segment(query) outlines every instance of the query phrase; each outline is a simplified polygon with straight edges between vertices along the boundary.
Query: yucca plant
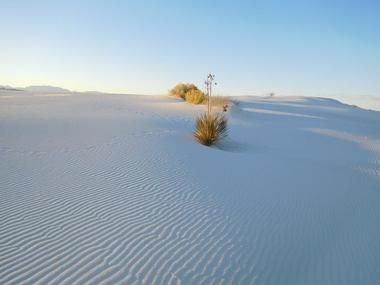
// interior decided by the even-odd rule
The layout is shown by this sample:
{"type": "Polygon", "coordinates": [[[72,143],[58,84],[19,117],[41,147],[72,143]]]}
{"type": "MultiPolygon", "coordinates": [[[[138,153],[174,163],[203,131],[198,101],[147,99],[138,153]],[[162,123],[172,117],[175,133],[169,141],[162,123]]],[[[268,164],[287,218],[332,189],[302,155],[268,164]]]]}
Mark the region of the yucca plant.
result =
{"type": "Polygon", "coordinates": [[[196,125],[195,130],[193,134],[195,139],[200,143],[207,146],[210,146],[215,144],[222,139],[227,136],[227,119],[222,115],[218,113],[204,113],[196,119],[196,125]]]}

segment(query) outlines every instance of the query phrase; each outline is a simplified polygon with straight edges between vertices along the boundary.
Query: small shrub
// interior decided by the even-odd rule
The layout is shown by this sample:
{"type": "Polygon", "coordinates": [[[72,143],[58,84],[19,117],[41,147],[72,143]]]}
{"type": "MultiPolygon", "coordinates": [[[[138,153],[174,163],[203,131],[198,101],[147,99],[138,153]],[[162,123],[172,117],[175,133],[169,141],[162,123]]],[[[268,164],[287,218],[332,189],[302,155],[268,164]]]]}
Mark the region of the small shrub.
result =
{"type": "Polygon", "coordinates": [[[193,84],[189,84],[178,83],[173,89],[169,90],[169,95],[181,98],[185,100],[186,93],[187,93],[192,90],[200,90],[193,84]]]}
{"type": "Polygon", "coordinates": [[[200,143],[207,146],[210,146],[215,144],[222,139],[227,136],[227,119],[223,115],[216,113],[210,113],[212,114],[205,113],[196,119],[196,126],[195,130],[193,134],[195,139],[200,143]]]}
{"type": "Polygon", "coordinates": [[[195,104],[200,104],[205,100],[205,96],[203,92],[199,90],[195,89],[193,89],[189,91],[185,94],[185,99],[188,103],[195,104]]]}

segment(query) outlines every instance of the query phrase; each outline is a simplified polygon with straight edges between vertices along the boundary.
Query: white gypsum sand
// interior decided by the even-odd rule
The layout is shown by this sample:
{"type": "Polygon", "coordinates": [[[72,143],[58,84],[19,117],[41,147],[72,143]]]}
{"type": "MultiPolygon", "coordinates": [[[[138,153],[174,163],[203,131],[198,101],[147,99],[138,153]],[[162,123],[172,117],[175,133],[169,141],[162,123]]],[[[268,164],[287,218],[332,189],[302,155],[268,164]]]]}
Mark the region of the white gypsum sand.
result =
{"type": "Polygon", "coordinates": [[[352,107],[329,99],[295,97],[277,98],[239,97],[229,113],[229,138],[218,147],[210,148],[195,143],[191,136],[196,115],[204,111],[204,106],[191,106],[173,97],[67,93],[62,96],[40,96],[34,93],[1,90],[0,114],[0,284],[303,284],[378,284],[380,276],[380,113],[352,107]]]}

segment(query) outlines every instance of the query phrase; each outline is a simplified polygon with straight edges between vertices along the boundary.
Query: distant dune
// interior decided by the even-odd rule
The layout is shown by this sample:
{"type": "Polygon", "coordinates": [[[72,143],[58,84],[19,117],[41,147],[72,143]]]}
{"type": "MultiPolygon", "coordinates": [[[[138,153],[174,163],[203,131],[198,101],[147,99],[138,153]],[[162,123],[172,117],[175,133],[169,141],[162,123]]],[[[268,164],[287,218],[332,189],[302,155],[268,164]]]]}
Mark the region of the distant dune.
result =
{"type": "MultiPolygon", "coordinates": [[[[347,96],[335,95],[331,97],[340,101],[346,104],[354,105],[355,106],[369,110],[380,111],[380,97],[364,95],[352,96],[347,96]]],[[[64,94],[68,93],[73,92],[67,89],[59,87],[44,85],[33,86],[23,87],[25,88],[18,87],[4,86],[0,85],[0,91],[4,92],[0,95],[5,95],[4,91],[27,91],[31,93],[41,94],[42,95],[47,93],[54,94],[64,94]]],[[[84,92],[74,92],[75,93],[104,94],[104,93],[96,91],[88,91],[84,92]]],[[[285,97],[280,95],[275,97],[277,98],[285,97]]],[[[259,96],[252,96],[255,97],[261,97],[259,96]]]]}
{"type": "Polygon", "coordinates": [[[0,86],[0,91],[22,91],[22,89],[19,89],[8,86],[0,86]]]}
{"type": "Polygon", "coordinates": [[[373,112],[350,106],[331,99],[304,97],[238,97],[229,112],[229,137],[214,149],[197,144],[192,137],[194,118],[205,110],[204,106],[193,106],[176,99],[164,96],[142,96],[71,93],[56,89],[57,97],[37,92],[0,92],[0,151],[0,284],[267,284],[295,285],[316,284],[375,285],[380,279],[379,261],[380,257],[380,112],[373,112]]]}
{"type": "Polygon", "coordinates": [[[58,87],[44,85],[38,86],[30,86],[22,88],[20,87],[16,87],[16,88],[9,86],[1,86],[0,84],[0,91],[26,91],[34,93],[64,93],[71,92],[70,90],[58,87]]]}
{"type": "Polygon", "coordinates": [[[349,104],[354,105],[358,107],[370,110],[380,111],[380,97],[361,95],[363,96],[339,96],[333,97],[343,102],[349,104]]]}
{"type": "Polygon", "coordinates": [[[70,90],[58,87],[50,86],[30,86],[23,89],[26,91],[38,93],[63,93],[70,92],[70,90]]]}

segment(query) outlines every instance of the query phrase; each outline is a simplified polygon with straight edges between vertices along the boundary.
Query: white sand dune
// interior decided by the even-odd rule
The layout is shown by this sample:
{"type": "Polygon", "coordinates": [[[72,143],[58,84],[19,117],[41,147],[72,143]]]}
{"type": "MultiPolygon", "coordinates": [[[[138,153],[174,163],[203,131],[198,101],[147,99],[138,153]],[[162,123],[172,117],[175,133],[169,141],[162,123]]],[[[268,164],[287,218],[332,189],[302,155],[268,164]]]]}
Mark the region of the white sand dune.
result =
{"type": "Polygon", "coordinates": [[[195,143],[191,137],[195,116],[204,110],[202,106],[192,106],[169,97],[70,93],[65,96],[30,96],[26,91],[15,95],[5,92],[7,99],[0,101],[0,284],[303,284],[378,284],[380,277],[380,113],[356,108],[328,99],[295,97],[266,99],[251,97],[240,97],[229,113],[230,137],[217,148],[208,148],[195,143]]]}

